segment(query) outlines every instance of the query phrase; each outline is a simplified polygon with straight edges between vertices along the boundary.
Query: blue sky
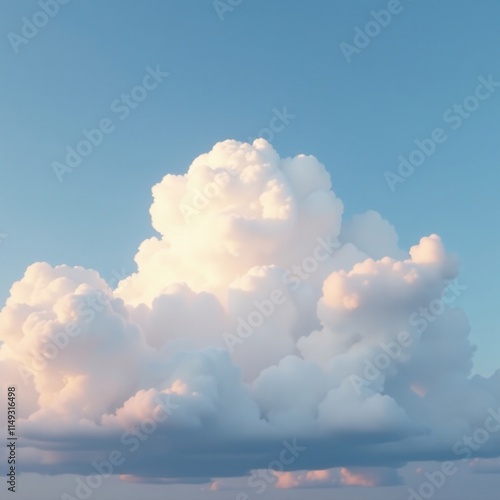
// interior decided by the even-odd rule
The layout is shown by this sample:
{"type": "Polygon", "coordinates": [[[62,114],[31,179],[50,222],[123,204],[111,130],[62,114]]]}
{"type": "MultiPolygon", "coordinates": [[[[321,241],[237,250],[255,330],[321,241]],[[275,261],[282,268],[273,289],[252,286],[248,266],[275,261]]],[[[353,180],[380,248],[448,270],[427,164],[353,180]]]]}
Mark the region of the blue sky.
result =
{"type": "MultiPolygon", "coordinates": [[[[500,149],[500,87],[495,88],[454,130],[442,115],[474,94],[481,77],[500,82],[500,4],[494,0],[480,2],[404,0],[386,27],[347,61],[340,44],[354,44],[355,29],[372,20],[371,10],[387,9],[389,1],[307,1],[244,0],[219,16],[212,1],[70,1],[30,40],[15,50],[8,33],[21,33],[24,15],[30,19],[41,8],[37,1],[5,1],[0,18],[2,75],[0,86],[0,134],[0,232],[9,235],[0,241],[0,303],[8,297],[10,288],[32,262],[79,265],[97,270],[108,282],[118,273],[135,272],[134,256],[141,241],[156,234],[150,223],[151,187],[168,174],[184,174],[193,159],[224,139],[247,141],[269,125],[278,110],[293,115],[281,131],[274,133],[270,142],[282,158],[307,153],[319,159],[331,175],[334,193],[345,203],[345,218],[373,209],[395,226],[403,249],[416,244],[422,236],[439,233],[447,249],[459,255],[461,264],[460,282],[469,287],[458,300],[470,319],[472,343],[479,345],[474,358],[476,372],[489,377],[498,366],[499,338],[496,283],[499,237],[497,226],[500,149]],[[81,164],[59,182],[52,165],[64,161],[67,146],[76,147],[84,129],[92,129],[109,117],[115,127],[81,164]],[[429,138],[436,127],[444,129],[447,139],[392,192],[383,174],[397,171],[399,154],[407,158],[416,147],[414,141],[429,138]],[[123,121],[110,105],[141,82],[149,66],[169,73],[123,121]]],[[[326,491],[315,491],[316,499],[326,498],[326,491]]],[[[102,488],[94,498],[107,498],[102,488]]],[[[224,491],[219,498],[235,498],[224,491]]]]}

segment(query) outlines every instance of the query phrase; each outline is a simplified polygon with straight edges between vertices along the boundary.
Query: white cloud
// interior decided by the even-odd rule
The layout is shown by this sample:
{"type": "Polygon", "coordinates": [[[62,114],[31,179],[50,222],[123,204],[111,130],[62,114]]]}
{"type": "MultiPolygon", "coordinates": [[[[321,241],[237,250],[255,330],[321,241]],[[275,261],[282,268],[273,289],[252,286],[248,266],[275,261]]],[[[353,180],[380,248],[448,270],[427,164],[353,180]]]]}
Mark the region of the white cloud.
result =
{"type": "MultiPolygon", "coordinates": [[[[447,253],[438,235],[427,236],[406,252],[399,248],[395,229],[373,210],[342,223],[343,203],[334,195],[328,171],[312,156],[281,159],[268,142],[258,138],[252,145],[226,140],[194,160],[185,175],[168,175],[153,188],[152,225],[159,234],[142,242],[136,255],[137,271],[112,290],[95,270],[35,263],[14,286],[0,316],[0,365],[2,388],[14,384],[24,388],[19,403],[19,428],[34,453],[24,469],[49,473],[88,472],[96,454],[105,457],[110,450],[121,449],[128,459],[117,473],[140,480],[233,476],[267,466],[284,438],[296,438],[308,447],[289,470],[321,471],[335,467],[347,467],[336,480],[338,484],[370,484],[379,480],[356,465],[392,465],[419,458],[454,457],[452,447],[463,433],[484,422],[488,409],[500,407],[500,377],[471,377],[473,349],[468,340],[469,327],[464,313],[440,297],[459,272],[457,258],[447,253]],[[144,439],[133,453],[124,434],[152,418],[167,398],[175,408],[167,420],[155,422],[154,438],[144,439]],[[368,382],[367,374],[384,356],[384,349],[400,349],[368,382]],[[235,349],[228,352],[223,334],[241,334],[235,349]],[[442,309],[425,321],[418,315],[434,302],[442,309]],[[352,383],[353,375],[365,381],[357,392],[352,383]],[[400,332],[405,331],[410,341],[400,344],[400,332]]],[[[500,455],[500,437],[493,435],[474,455],[500,455]]],[[[303,483],[285,471],[280,483],[294,487],[303,483]]],[[[306,480],[328,480],[320,472],[306,480]]]]}

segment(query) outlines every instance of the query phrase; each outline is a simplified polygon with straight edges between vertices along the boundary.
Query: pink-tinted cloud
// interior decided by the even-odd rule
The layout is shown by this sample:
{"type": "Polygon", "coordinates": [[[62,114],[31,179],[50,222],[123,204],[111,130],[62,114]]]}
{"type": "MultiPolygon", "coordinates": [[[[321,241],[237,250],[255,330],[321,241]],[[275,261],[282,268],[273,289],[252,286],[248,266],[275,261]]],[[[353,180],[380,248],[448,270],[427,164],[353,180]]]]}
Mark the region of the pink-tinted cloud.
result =
{"type": "MultiPolygon", "coordinates": [[[[396,229],[372,210],[349,221],[343,220],[343,203],[334,193],[329,173],[315,157],[303,155],[282,159],[266,140],[258,139],[252,144],[226,140],[193,161],[185,175],[168,175],[153,188],[152,235],[140,244],[136,257],[137,270],[113,289],[92,269],[35,262],[12,288],[0,315],[0,386],[22,386],[18,423],[25,445],[32,450],[23,466],[27,472],[92,474],[94,461],[108,460],[112,451],[121,453],[123,460],[113,473],[146,481],[208,481],[212,478],[247,475],[253,470],[265,470],[282,452],[284,440],[296,440],[305,451],[282,465],[277,477],[280,488],[325,484],[364,485],[393,483],[397,479],[383,468],[417,459],[460,458],[453,450],[457,441],[483,424],[487,416],[500,407],[500,372],[488,378],[472,376],[473,353],[466,314],[453,303],[465,288],[458,279],[460,266],[438,235],[423,236],[411,249],[399,249],[396,229]],[[325,470],[344,467],[336,476],[325,470]]],[[[471,449],[471,456],[500,456],[500,433],[491,432],[479,448],[471,449]]]]}

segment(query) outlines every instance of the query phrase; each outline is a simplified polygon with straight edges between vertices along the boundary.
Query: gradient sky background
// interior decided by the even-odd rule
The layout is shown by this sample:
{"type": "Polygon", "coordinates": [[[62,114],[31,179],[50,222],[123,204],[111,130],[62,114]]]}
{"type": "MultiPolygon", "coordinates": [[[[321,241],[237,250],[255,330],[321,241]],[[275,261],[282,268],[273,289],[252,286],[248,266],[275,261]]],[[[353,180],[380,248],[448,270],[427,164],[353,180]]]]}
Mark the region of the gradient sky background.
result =
{"type": "MultiPolygon", "coordinates": [[[[340,42],[352,43],[355,28],[371,20],[370,10],[385,8],[387,1],[310,1],[245,0],[220,20],[210,0],[182,1],[72,0],[15,55],[7,36],[9,32],[20,33],[23,16],[31,17],[39,8],[36,1],[5,0],[0,18],[2,77],[0,81],[0,232],[9,234],[0,244],[0,303],[7,299],[9,288],[31,262],[67,263],[96,269],[109,281],[117,271],[134,272],[133,258],[140,241],[153,234],[148,217],[152,186],[167,173],[183,173],[196,156],[208,150],[217,142],[228,138],[247,140],[269,124],[274,108],[285,108],[297,117],[271,141],[281,157],[303,153],[315,155],[331,173],[335,192],[346,204],[347,216],[374,209],[396,226],[403,249],[418,242],[421,236],[437,232],[449,250],[458,253],[462,263],[461,282],[469,286],[460,301],[471,321],[472,341],[479,346],[475,360],[477,372],[488,376],[497,367],[500,345],[496,282],[500,241],[497,224],[500,153],[500,88],[473,113],[393,194],[384,179],[385,170],[396,171],[398,154],[408,156],[415,139],[427,138],[435,127],[449,128],[442,120],[443,111],[473,93],[480,75],[500,80],[500,5],[497,0],[469,1],[443,0],[439,2],[401,0],[403,11],[348,64],[339,47],[340,42]],[[64,159],[66,145],[76,146],[83,128],[93,128],[104,117],[113,117],[117,129],[60,184],[50,164],[64,159]],[[171,75],[121,123],[110,110],[111,102],[140,82],[147,66],[158,65],[171,75]]],[[[174,498],[198,498],[199,487],[130,486],[113,479],[92,497],[105,499],[113,491],[121,498],[157,498],[162,491],[174,498]]],[[[314,491],[313,498],[406,498],[400,487],[365,491],[314,491]]],[[[466,499],[464,479],[456,477],[440,498],[466,499]]],[[[303,491],[272,491],[260,498],[302,498],[303,491]]],[[[32,475],[29,483],[60,493],[51,479],[32,475]]],[[[492,476],[481,478],[482,490],[489,491],[500,482],[492,476]]],[[[234,492],[219,492],[209,497],[234,498],[234,492]]]]}

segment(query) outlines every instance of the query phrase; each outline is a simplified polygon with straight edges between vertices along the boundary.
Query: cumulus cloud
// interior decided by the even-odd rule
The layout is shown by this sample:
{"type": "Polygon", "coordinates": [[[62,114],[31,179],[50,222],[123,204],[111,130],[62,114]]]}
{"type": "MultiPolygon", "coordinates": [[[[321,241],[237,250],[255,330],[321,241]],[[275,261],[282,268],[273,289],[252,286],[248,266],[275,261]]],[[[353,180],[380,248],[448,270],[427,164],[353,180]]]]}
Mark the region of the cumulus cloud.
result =
{"type": "MultiPolygon", "coordinates": [[[[241,476],[266,467],[281,456],[284,444],[300,450],[276,472],[278,488],[318,485],[370,486],[398,483],[393,468],[412,460],[460,459],[467,441],[459,442],[500,412],[500,372],[487,379],[472,374],[474,346],[468,341],[469,327],[465,313],[453,303],[461,291],[458,259],[447,252],[438,234],[425,235],[408,250],[400,249],[395,228],[373,210],[343,222],[343,204],[334,193],[328,170],[313,156],[280,157],[267,141],[256,139],[252,145],[232,140],[217,143],[211,151],[196,158],[184,175],[167,175],[153,189],[151,220],[155,234],[141,244],[136,255],[137,271],[111,289],[95,270],[35,262],[13,286],[0,315],[0,370],[3,390],[15,384],[20,388],[18,428],[30,453],[24,471],[90,474],[115,451],[123,458],[113,471],[125,480],[166,483],[207,481],[217,477],[241,476]]],[[[490,432],[487,439],[470,449],[472,457],[500,456],[500,433],[490,432]]]]}

